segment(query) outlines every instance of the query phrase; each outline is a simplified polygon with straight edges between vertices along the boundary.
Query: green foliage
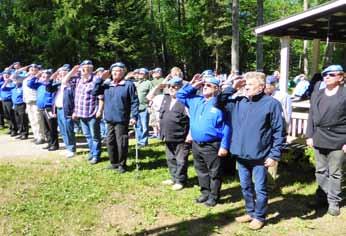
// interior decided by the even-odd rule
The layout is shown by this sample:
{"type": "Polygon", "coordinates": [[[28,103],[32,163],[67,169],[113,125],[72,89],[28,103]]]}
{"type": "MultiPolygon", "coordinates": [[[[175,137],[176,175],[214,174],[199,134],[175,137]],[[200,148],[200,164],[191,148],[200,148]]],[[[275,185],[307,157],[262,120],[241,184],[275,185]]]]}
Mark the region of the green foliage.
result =
{"type": "MultiPolygon", "coordinates": [[[[214,69],[217,57],[221,72],[228,72],[231,67],[231,36],[232,22],[231,13],[232,1],[226,0],[183,0],[173,1],[151,0],[35,0],[1,0],[0,5],[0,68],[9,65],[14,61],[19,60],[26,64],[34,62],[41,63],[46,67],[57,67],[64,63],[77,63],[86,58],[91,59],[98,65],[107,66],[115,61],[120,60],[124,61],[131,69],[144,66],[150,67],[161,66],[167,70],[171,67],[176,65],[182,67],[189,75],[207,68],[214,69]]],[[[257,0],[240,0],[240,63],[241,71],[255,70],[256,64],[256,38],[252,30],[256,27],[257,8],[257,0]]],[[[264,21],[267,23],[295,13],[301,12],[303,7],[303,0],[264,0],[264,21]]],[[[279,50],[280,46],[278,38],[264,37],[264,66],[265,72],[270,73],[279,67],[279,50]]],[[[291,49],[292,58],[290,68],[293,76],[299,73],[299,62],[301,58],[303,41],[293,41],[291,49]]],[[[340,50],[334,54],[337,61],[342,61],[344,55],[340,50]]],[[[309,5],[314,6],[327,1],[311,0],[309,5]]]]}

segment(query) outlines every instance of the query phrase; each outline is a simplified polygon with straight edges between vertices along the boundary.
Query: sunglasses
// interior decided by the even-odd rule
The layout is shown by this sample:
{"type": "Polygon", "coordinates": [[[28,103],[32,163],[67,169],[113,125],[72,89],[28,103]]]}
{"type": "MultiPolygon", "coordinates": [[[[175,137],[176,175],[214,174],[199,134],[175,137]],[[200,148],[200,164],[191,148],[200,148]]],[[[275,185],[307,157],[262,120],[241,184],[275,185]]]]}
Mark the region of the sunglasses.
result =
{"type": "Polygon", "coordinates": [[[180,89],[180,86],[175,86],[169,85],[168,88],[172,88],[177,90],[180,89]]]}
{"type": "Polygon", "coordinates": [[[331,77],[335,77],[339,75],[343,75],[340,73],[327,73],[323,75],[323,77],[327,77],[327,76],[331,77]]]}

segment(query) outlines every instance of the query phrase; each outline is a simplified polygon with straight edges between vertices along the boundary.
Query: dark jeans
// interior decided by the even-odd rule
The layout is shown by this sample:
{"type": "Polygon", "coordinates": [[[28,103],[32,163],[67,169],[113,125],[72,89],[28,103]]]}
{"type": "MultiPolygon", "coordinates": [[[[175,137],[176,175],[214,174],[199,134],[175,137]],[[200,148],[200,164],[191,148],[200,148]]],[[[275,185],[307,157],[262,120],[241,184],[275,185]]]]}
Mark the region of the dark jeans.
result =
{"type": "Polygon", "coordinates": [[[17,133],[18,129],[17,125],[13,108],[13,104],[12,101],[2,101],[3,105],[4,115],[6,120],[8,120],[9,124],[9,131],[12,133],[17,133]]]}
{"type": "Polygon", "coordinates": [[[219,198],[222,180],[221,182],[221,170],[220,159],[218,156],[218,151],[220,146],[220,142],[214,142],[199,144],[193,141],[192,146],[192,151],[194,159],[194,166],[196,170],[201,191],[202,195],[207,196],[211,199],[218,200],[219,198]]]}
{"type": "Polygon", "coordinates": [[[26,105],[24,102],[23,104],[15,105],[14,111],[19,133],[20,133],[20,135],[24,137],[24,136],[27,137],[29,133],[29,124],[28,117],[25,111],[26,107],[26,105]]]}
{"type": "Polygon", "coordinates": [[[57,128],[58,124],[57,125],[57,120],[56,116],[52,116],[52,110],[47,108],[46,108],[43,113],[44,115],[44,122],[47,127],[49,136],[48,140],[49,140],[48,144],[50,147],[54,147],[58,148],[59,147],[58,134],[57,128]]]}
{"type": "MultiPolygon", "coordinates": [[[[341,150],[333,150],[314,148],[314,152],[316,160],[316,169],[315,173],[317,182],[319,187],[327,198],[329,204],[336,205],[340,203],[342,199],[341,194],[342,191],[341,186],[343,174],[342,173],[343,162],[345,158],[345,153],[341,150]]],[[[320,195],[324,195],[321,192],[320,195]]]]}
{"type": "Polygon", "coordinates": [[[263,222],[265,221],[267,209],[268,195],[266,186],[267,178],[267,169],[264,165],[264,160],[248,160],[240,158],[237,158],[238,168],[239,177],[243,196],[245,200],[245,207],[247,212],[251,217],[263,222]]]}
{"type": "Polygon", "coordinates": [[[4,126],[5,125],[4,120],[4,114],[2,102],[0,99],[0,126],[4,126]]]}
{"type": "Polygon", "coordinates": [[[166,142],[166,151],[167,163],[172,179],[175,183],[183,184],[184,185],[185,184],[187,180],[188,158],[190,148],[190,144],[183,142],[166,142]]]}
{"type": "Polygon", "coordinates": [[[126,167],[126,163],[128,154],[128,124],[118,123],[112,123],[108,122],[107,125],[107,148],[110,162],[113,167],[120,167],[118,166],[126,167]]]}

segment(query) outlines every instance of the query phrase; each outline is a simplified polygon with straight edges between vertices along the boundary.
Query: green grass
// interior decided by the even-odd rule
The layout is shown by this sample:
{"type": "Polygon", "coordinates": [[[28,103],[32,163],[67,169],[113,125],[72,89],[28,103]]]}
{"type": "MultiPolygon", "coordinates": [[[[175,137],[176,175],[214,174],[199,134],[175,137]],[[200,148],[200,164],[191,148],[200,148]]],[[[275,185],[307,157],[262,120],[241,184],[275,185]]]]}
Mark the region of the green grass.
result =
{"type": "MultiPolygon", "coordinates": [[[[156,142],[140,151],[140,172],[135,172],[134,151],[134,144],[130,143],[129,166],[130,171],[122,175],[105,169],[108,164],[106,152],[102,155],[105,161],[94,166],[89,165],[84,158],[80,156],[70,160],[63,160],[59,162],[47,161],[0,163],[0,235],[221,235],[254,235],[246,226],[234,223],[234,218],[244,212],[244,206],[237,178],[226,178],[223,184],[221,203],[216,207],[211,209],[194,203],[194,199],[199,195],[196,176],[190,156],[189,177],[190,181],[187,188],[179,192],[171,191],[169,187],[161,186],[161,181],[169,178],[164,155],[164,146],[156,142]]],[[[308,211],[305,205],[306,200],[311,199],[315,189],[312,166],[307,163],[303,172],[297,170],[296,164],[287,157],[281,164],[279,183],[282,190],[271,193],[271,200],[268,225],[255,235],[312,235],[323,235],[323,231],[311,231],[320,225],[311,227],[314,218],[308,219],[312,213],[308,211]]],[[[346,232],[341,225],[334,232],[346,232]]],[[[340,219],[345,220],[345,214],[340,219]]]]}

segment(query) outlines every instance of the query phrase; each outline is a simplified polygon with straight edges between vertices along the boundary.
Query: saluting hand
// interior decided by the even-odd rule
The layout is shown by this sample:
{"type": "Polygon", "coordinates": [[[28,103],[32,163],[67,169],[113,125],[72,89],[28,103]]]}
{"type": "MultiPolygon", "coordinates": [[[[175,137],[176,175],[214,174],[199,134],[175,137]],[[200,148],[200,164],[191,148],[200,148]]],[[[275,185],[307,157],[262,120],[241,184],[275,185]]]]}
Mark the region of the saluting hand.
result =
{"type": "Polygon", "coordinates": [[[233,81],[233,85],[232,85],[234,89],[238,90],[245,86],[246,82],[246,80],[244,79],[236,79],[233,81]]]}
{"type": "MultiPolygon", "coordinates": [[[[306,141],[306,143],[309,147],[313,147],[313,139],[312,138],[308,138],[306,141]]],[[[345,145],[344,144],[344,146],[345,146],[345,145]]]]}

